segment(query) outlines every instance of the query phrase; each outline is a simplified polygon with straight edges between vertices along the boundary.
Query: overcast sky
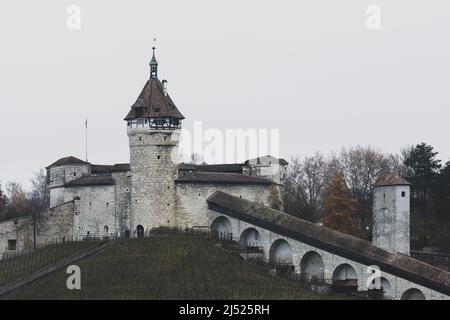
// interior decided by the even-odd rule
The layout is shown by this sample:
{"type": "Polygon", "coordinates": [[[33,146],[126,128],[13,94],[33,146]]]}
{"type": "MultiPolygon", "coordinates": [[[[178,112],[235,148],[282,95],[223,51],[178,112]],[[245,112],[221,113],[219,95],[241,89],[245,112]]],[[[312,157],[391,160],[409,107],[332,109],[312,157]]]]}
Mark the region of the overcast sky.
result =
{"type": "Polygon", "coordinates": [[[149,76],[148,62],[151,57],[152,38],[156,37],[160,79],[168,79],[171,96],[186,119],[183,127],[190,129],[196,120],[202,120],[204,128],[280,129],[281,156],[309,155],[317,151],[328,152],[349,145],[374,145],[387,152],[397,152],[405,145],[425,141],[433,145],[444,161],[450,158],[449,132],[450,78],[450,4],[449,0],[323,1],[205,1],[62,1],[16,1],[2,1],[0,8],[0,130],[1,137],[0,181],[16,180],[29,186],[28,181],[34,171],[68,155],[84,158],[84,117],[89,117],[89,160],[94,163],[109,164],[130,161],[124,118],[149,76]],[[68,30],[66,8],[77,4],[81,10],[81,30],[68,30]],[[381,30],[369,30],[366,24],[370,4],[381,8],[381,30]]]}

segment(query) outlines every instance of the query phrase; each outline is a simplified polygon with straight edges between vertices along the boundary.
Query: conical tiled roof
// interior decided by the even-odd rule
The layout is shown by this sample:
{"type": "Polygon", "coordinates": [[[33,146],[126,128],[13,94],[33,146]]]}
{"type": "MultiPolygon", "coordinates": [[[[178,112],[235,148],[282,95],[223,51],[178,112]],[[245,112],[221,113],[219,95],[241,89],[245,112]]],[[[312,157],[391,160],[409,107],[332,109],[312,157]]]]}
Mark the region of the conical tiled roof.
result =
{"type": "Polygon", "coordinates": [[[163,86],[159,79],[156,78],[152,78],[147,81],[138,98],[127,115],[124,120],[130,120],[140,118],[154,118],[169,117],[182,120],[184,117],[177,108],[168,94],[164,92],[163,86]]]}

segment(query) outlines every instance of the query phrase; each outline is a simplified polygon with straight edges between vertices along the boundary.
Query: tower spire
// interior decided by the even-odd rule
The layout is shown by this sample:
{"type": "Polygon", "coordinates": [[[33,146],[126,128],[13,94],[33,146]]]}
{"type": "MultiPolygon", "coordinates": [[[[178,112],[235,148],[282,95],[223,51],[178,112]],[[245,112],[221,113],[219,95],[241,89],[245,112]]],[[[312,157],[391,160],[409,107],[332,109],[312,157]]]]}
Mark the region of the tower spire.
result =
{"type": "MultiPolygon", "coordinates": [[[[151,60],[149,64],[150,66],[150,78],[153,79],[157,79],[157,73],[158,63],[155,57],[155,51],[156,47],[154,46],[152,47],[153,53],[153,55],[151,60]]],[[[156,40],[154,37],[154,42],[156,42],[156,40]]]]}

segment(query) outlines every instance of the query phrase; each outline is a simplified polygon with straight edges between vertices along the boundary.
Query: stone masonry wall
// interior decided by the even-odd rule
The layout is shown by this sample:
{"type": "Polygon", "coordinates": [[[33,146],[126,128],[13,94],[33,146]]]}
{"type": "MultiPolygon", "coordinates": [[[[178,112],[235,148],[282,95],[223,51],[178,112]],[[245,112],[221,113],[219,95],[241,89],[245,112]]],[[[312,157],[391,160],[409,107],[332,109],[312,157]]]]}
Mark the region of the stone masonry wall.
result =
{"type": "Polygon", "coordinates": [[[203,227],[209,227],[209,217],[206,199],[216,191],[220,190],[236,196],[245,199],[266,205],[268,205],[269,193],[270,185],[246,184],[224,184],[202,183],[177,183],[176,188],[177,192],[176,201],[176,210],[177,226],[182,228],[203,227]]]}
{"type": "Polygon", "coordinates": [[[138,225],[143,226],[145,231],[155,227],[164,226],[175,226],[175,186],[174,181],[177,174],[177,151],[179,132],[166,130],[154,130],[147,128],[128,129],[130,149],[131,189],[132,187],[131,200],[131,218],[130,223],[133,236],[138,225]]]}
{"type": "Polygon", "coordinates": [[[118,230],[119,220],[116,214],[116,189],[114,185],[109,185],[105,186],[82,186],[65,188],[64,197],[65,195],[65,201],[69,201],[77,197],[81,198],[77,201],[76,212],[77,214],[75,222],[75,233],[77,237],[93,236],[97,237],[110,236],[114,235],[118,230]]]}
{"type": "Polygon", "coordinates": [[[393,253],[398,252],[409,255],[410,247],[410,213],[410,188],[407,186],[386,186],[384,187],[378,187],[374,189],[373,206],[373,244],[378,247],[393,253]],[[404,196],[401,195],[404,191],[404,196]]]}
{"type": "Polygon", "coordinates": [[[59,166],[50,168],[50,173],[49,171],[50,179],[49,183],[50,193],[50,208],[64,202],[64,188],[61,188],[64,184],[90,173],[90,165],[68,165],[66,166],[59,166]]]}
{"type": "Polygon", "coordinates": [[[111,175],[115,181],[115,193],[116,207],[115,209],[118,223],[117,227],[119,235],[123,235],[126,231],[131,229],[130,220],[131,210],[130,202],[131,204],[131,176],[130,172],[116,172],[111,175]]]}
{"type": "MultiPolygon", "coordinates": [[[[64,239],[68,240],[72,238],[74,233],[74,221],[75,205],[73,201],[56,206],[44,214],[44,218],[36,225],[36,242],[38,246],[46,244],[51,241],[64,239]]],[[[8,240],[16,240],[16,251],[32,249],[34,245],[33,224],[29,218],[22,218],[6,221],[0,224],[0,258],[9,252],[8,247],[8,240]]]]}

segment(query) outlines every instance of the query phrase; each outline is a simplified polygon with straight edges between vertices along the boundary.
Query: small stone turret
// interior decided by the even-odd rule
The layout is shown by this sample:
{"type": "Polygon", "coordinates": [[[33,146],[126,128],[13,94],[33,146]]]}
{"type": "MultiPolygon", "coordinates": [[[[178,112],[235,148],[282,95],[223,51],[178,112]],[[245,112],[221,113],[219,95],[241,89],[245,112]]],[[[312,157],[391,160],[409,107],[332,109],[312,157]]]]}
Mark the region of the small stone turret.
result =
{"type": "Polygon", "coordinates": [[[60,204],[66,201],[64,194],[64,188],[65,184],[77,179],[85,175],[90,174],[91,170],[91,164],[87,162],[72,156],[68,157],[62,158],[47,167],[47,179],[48,187],[50,191],[50,207],[60,204]]]}
{"type": "Polygon", "coordinates": [[[394,175],[390,175],[382,180],[374,186],[373,197],[373,236],[372,243],[376,246],[392,253],[401,253],[406,255],[410,255],[410,184],[404,179],[394,175]]]}
{"type": "Polygon", "coordinates": [[[264,178],[270,180],[279,185],[283,185],[287,174],[287,170],[288,162],[283,159],[279,159],[269,155],[260,157],[248,160],[245,162],[244,173],[248,175],[253,176],[264,178]]]}

